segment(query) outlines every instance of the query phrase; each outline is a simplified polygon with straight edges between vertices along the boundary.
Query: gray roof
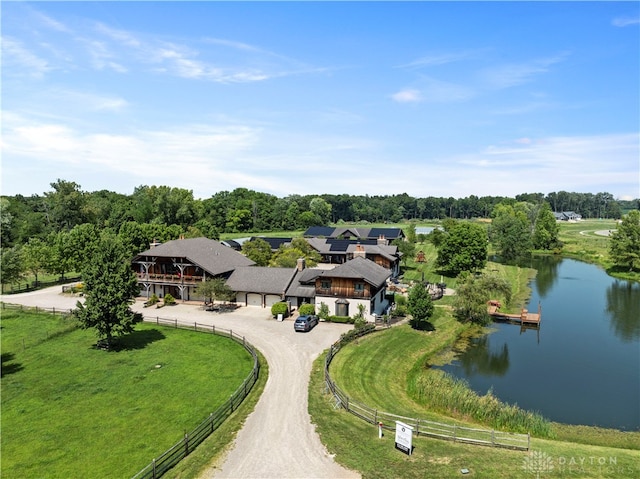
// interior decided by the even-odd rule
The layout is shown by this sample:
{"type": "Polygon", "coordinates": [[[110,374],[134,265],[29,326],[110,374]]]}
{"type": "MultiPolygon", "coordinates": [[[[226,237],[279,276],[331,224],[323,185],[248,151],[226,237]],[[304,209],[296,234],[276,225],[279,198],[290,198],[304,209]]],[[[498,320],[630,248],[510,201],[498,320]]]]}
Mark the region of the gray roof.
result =
{"type": "Polygon", "coordinates": [[[332,269],[322,271],[322,276],[329,278],[340,278],[361,279],[374,286],[379,287],[384,284],[391,274],[389,270],[379,265],[374,262],[361,257],[357,257],[332,269]]]}
{"type": "Polygon", "coordinates": [[[297,270],[296,268],[282,268],[249,266],[236,268],[227,280],[226,283],[229,288],[237,292],[252,292],[266,294],[283,294],[289,286],[297,270]]]}
{"type": "Polygon", "coordinates": [[[351,253],[355,253],[358,244],[365,250],[366,254],[382,256],[392,262],[399,259],[399,253],[396,245],[379,245],[376,240],[366,242],[358,240],[342,240],[338,241],[324,238],[306,238],[308,243],[321,254],[328,255],[337,255],[351,253]]]}
{"type": "Polygon", "coordinates": [[[286,297],[292,297],[311,298],[315,297],[315,278],[321,274],[322,270],[312,269],[306,269],[302,271],[296,271],[296,274],[286,292],[286,297]]]}
{"type": "Polygon", "coordinates": [[[194,238],[174,240],[164,243],[138,254],[133,261],[138,261],[145,257],[186,258],[191,262],[199,266],[205,271],[214,276],[230,272],[239,267],[244,266],[249,266],[255,264],[252,260],[217,241],[203,237],[198,238],[194,238]]]}
{"type": "MultiPolygon", "coordinates": [[[[379,255],[384,257],[390,261],[394,261],[399,259],[398,248],[394,245],[360,245],[364,250],[368,254],[375,255],[379,255]]],[[[347,253],[354,253],[357,249],[357,244],[351,244],[347,249],[347,253]]]]}

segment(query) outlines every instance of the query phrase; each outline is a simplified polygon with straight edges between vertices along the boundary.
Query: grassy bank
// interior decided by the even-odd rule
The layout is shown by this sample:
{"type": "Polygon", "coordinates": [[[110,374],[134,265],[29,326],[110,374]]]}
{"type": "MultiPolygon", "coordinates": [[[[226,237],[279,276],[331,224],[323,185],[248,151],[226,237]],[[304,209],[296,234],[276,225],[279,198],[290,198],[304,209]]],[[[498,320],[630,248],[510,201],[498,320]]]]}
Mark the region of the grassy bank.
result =
{"type": "MultiPolygon", "coordinates": [[[[530,477],[533,471],[525,469],[542,455],[556,467],[544,477],[619,478],[634,478],[640,473],[640,433],[623,433],[618,431],[544,423],[553,429],[556,440],[532,437],[532,452],[520,452],[454,443],[442,440],[419,437],[413,439],[414,453],[409,457],[394,449],[394,433],[387,431],[382,439],[377,438],[377,428],[348,413],[344,409],[334,410],[332,397],[325,390],[323,373],[324,355],[314,363],[309,392],[309,411],[324,444],[342,465],[361,472],[364,478],[439,478],[460,477],[462,468],[468,469],[473,477],[511,478],[530,477]]],[[[343,348],[335,357],[331,367],[331,374],[336,383],[353,399],[383,411],[401,415],[457,424],[486,427],[486,423],[460,413],[455,420],[450,414],[426,404],[411,393],[412,383],[428,371],[429,360],[460,333],[475,334],[473,330],[450,321],[442,308],[434,322],[437,331],[427,333],[412,330],[407,326],[399,326],[370,335],[343,348]]],[[[455,404],[456,398],[447,397],[449,385],[438,384],[435,394],[445,396],[445,403],[455,404]]],[[[468,394],[463,388],[462,395],[468,394]]]]}
{"type": "MultiPolygon", "coordinates": [[[[334,410],[332,398],[325,392],[323,372],[325,355],[321,355],[313,366],[309,392],[309,410],[321,439],[331,454],[335,454],[336,461],[348,468],[359,471],[364,479],[414,479],[472,477],[506,479],[535,477],[536,457],[542,456],[554,468],[539,477],[551,478],[636,478],[640,473],[640,451],[601,446],[586,445],[557,440],[532,439],[532,451],[524,452],[463,444],[422,437],[413,437],[414,450],[412,456],[407,456],[394,449],[394,432],[386,432],[382,439],[378,438],[376,427],[363,421],[342,409],[334,410]],[[469,475],[461,475],[462,468],[470,470],[469,475]]],[[[415,405],[407,398],[391,397],[399,388],[389,388],[386,403],[394,405],[399,409],[415,411],[415,405]]],[[[420,417],[436,416],[428,411],[423,411],[420,417]]],[[[398,374],[393,383],[403,382],[398,374]]],[[[335,361],[343,355],[343,350],[335,357],[335,361]]]]}
{"type": "Polygon", "coordinates": [[[47,477],[130,477],[171,446],[231,395],[251,371],[254,361],[241,345],[219,336],[142,324],[123,341],[124,350],[108,352],[94,349],[95,335],[93,331],[74,328],[70,322],[48,314],[4,310],[0,322],[2,329],[2,477],[42,477],[45,472],[47,477]]]}

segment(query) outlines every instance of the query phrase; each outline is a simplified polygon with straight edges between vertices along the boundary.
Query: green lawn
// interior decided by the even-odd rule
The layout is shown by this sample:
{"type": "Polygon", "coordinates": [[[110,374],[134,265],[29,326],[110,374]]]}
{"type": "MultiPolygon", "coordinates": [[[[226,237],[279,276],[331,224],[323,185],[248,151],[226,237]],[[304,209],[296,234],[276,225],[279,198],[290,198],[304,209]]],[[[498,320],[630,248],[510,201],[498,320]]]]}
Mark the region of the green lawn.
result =
{"type": "MultiPolygon", "coordinates": [[[[634,478],[640,475],[640,433],[625,433],[602,429],[553,425],[557,440],[532,438],[532,451],[525,452],[462,444],[422,437],[413,439],[414,453],[409,457],[394,449],[394,431],[386,431],[382,439],[378,439],[376,427],[334,406],[335,402],[324,387],[324,354],[313,365],[309,394],[309,410],[318,432],[330,453],[336,454],[336,460],[344,466],[361,472],[364,478],[455,478],[459,477],[514,478],[536,477],[535,471],[526,467],[539,465],[531,455],[534,451],[549,460],[554,468],[539,476],[547,478],[575,477],[586,478],[634,478]],[[460,471],[465,467],[471,474],[463,476],[460,471]]],[[[433,321],[437,330],[429,333],[414,331],[407,326],[399,326],[361,339],[347,346],[336,355],[331,367],[332,378],[351,397],[379,410],[396,414],[458,424],[473,425],[468,418],[453,419],[417,403],[411,393],[411,381],[425,369],[430,358],[448,341],[447,337],[458,332],[456,326],[447,324],[447,319],[443,315],[433,321]]],[[[476,423],[475,427],[487,427],[476,423]]]]}
{"type": "Polygon", "coordinates": [[[71,322],[49,314],[3,310],[0,325],[2,329],[2,478],[44,477],[51,478],[90,477],[113,478],[131,477],[190,431],[229,397],[249,374],[253,365],[252,356],[240,345],[224,337],[146,324],[138,325],[135,332],[128,336],[121,351],[106,352],[92,348],[96,338],[93,331],[73,328],[71,322]]]}

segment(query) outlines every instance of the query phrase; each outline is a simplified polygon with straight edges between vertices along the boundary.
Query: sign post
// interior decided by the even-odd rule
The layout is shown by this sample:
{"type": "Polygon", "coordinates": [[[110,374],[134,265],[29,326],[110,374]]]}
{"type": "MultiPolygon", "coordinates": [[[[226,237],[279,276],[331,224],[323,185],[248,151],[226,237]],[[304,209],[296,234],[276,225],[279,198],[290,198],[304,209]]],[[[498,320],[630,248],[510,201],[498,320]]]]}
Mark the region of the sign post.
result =
{"type": "Polygon", "coordinates": [[[396,425],[395,444],[396,449],[401,451],[408,455],[412,455],[412,439],[413,427],[403,423],[399,421],[395,421],[396,425]]]}

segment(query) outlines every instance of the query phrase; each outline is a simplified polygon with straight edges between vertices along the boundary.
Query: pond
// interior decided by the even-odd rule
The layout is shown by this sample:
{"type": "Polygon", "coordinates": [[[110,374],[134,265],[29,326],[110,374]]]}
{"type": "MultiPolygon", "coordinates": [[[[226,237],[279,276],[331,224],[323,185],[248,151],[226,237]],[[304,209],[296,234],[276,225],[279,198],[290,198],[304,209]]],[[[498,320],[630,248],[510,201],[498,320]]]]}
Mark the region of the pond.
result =
{"type": "Polygon", "coordinates": [[[466,379],[474,390],[484,395],[489,389],[502,400],[529,410],[537,411],[550,420],[570,424],[592,425],[627,430],[640,430],[640,284],[614,279],[596,266],[574,260],[546,256],[534,258],[531,266],[539,271],[532,285],[532,295],[528,307],[532,311],[542,308],[542,319],[539,329],[523,329],[517,324],[495,323],[490,334],[472,340],[466,349],[458,351],[455,361],[440,368],[455,376],[466,379]]]}

